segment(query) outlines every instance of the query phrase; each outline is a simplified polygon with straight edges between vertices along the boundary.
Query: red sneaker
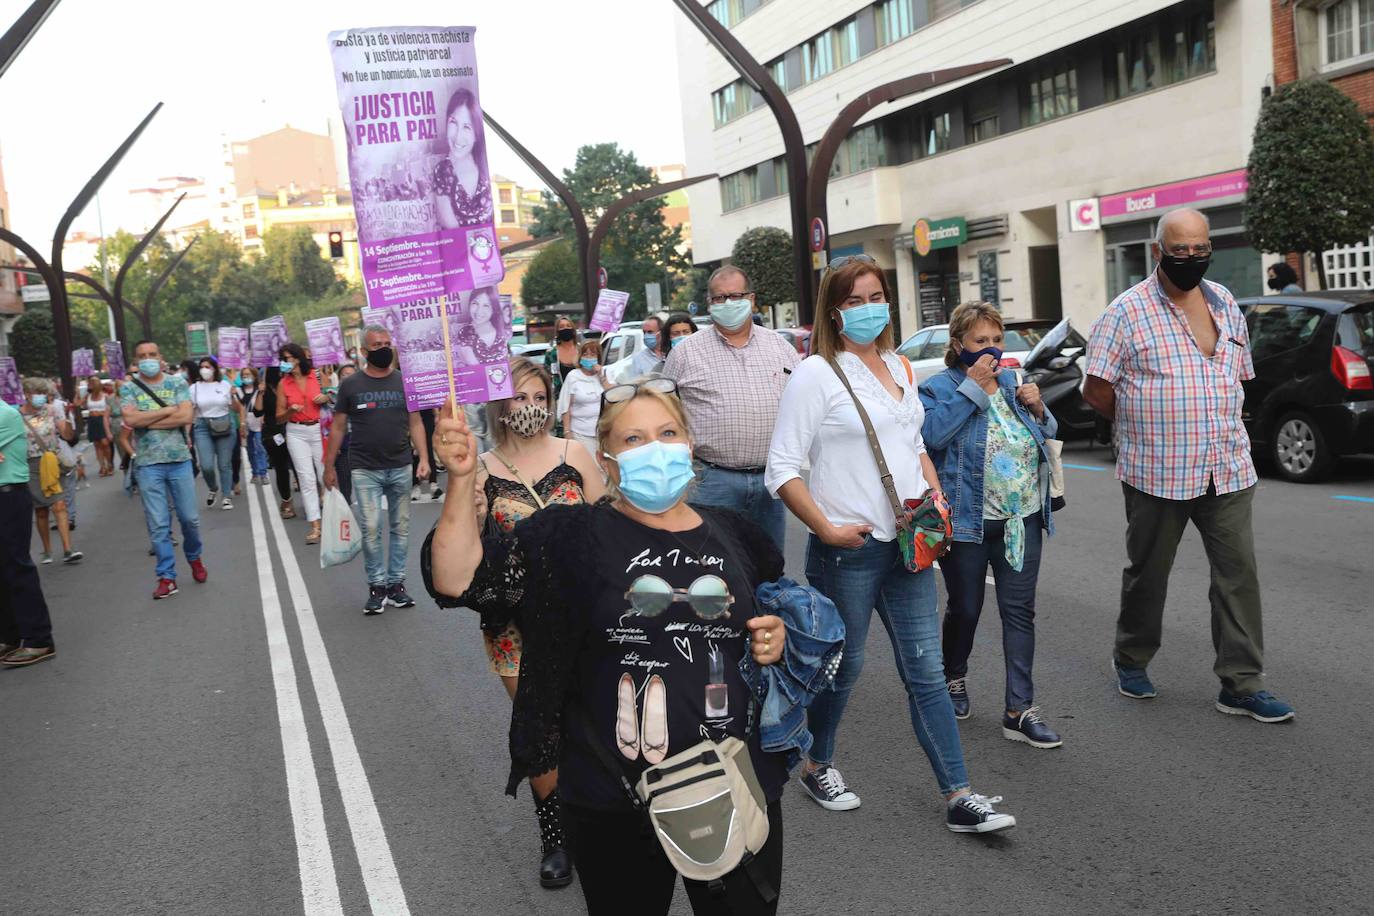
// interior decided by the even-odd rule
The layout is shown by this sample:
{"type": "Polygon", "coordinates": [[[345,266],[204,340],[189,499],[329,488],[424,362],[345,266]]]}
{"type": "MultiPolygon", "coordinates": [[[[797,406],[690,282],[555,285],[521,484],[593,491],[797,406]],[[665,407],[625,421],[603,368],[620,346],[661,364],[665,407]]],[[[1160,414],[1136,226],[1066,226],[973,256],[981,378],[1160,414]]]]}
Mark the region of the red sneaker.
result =
{"type": "Polygon", "coordinates": [[[194,581],[198,583],[203,583],[207,581],[208,577],[208,573],[200,559],[190,561],[190,565],[194,581]]]}
{"type": "Polygon", "coordinates": [[[153,594],[154,600],[168,598],[178,593],[179,589],[175,580],[171,579],[161,578],[153,594]]]}

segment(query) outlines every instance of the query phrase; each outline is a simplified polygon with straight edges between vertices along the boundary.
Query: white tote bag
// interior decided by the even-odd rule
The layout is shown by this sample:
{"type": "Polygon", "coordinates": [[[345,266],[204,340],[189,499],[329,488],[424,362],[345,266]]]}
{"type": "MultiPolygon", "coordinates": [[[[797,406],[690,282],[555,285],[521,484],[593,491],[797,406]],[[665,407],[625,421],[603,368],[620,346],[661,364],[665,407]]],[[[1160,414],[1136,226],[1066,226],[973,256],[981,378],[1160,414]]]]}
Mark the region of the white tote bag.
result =
{"type": "Polygon", "coordinates": [[[325,568],[349,563],[361,550],[360,533],[348,502],[338,488],[330,488],[325,491],[322,509],[322,533],[320,555],[320,567],[325,568]]]}

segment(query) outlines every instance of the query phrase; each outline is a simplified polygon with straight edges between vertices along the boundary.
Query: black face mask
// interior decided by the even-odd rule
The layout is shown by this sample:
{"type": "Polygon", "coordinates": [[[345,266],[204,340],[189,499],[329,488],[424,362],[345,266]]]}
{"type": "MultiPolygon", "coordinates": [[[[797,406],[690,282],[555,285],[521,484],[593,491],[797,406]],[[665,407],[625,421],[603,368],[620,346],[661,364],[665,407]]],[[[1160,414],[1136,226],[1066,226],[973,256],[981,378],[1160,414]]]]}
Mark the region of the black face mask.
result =
{"type": "Polygon", "coordinates": [[[369,364],[378,369],[385,369],[391,366],[394,356],[392,348],[388,347],[384,347],[374,350],[367,351],[366,357],[369,364]]]}
{"type": "Polygon", "coordinates": [[[1160,268],[1173,285],[1183,291],[1190,291],[1199,285],[1209,266],[1211,258],[1178,257],[1165,254],[1159,261],[1160,268]]]}
{"type": "Polygon", "coordinates": [[[1267,281],[1268,288],[1275,291],[1280,291],[1284,288],[1285,284],[1281,279],[1275,278],[1269,278],[1267,281]]]}
{"type": "Polygon", "coordinates": [[[577,332],[573,329],[564,328],[557,331],[556,337],[559,342],[569,342],[574,340],[577,332]]]}

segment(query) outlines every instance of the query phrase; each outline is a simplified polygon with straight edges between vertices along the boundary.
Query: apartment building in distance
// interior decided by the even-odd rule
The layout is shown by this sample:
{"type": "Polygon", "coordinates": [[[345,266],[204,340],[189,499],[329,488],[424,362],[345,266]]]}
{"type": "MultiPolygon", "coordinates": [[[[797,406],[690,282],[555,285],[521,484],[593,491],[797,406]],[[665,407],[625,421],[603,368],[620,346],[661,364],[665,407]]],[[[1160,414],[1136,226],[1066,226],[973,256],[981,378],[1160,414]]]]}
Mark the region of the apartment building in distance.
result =
{"type": "MultiPolygon", "coordinates": [[[[916,73],[1003,58],[1012,65],[873,109],[850,132],[831,171],[828,196],[830,257],[861,252],[873,256],[893,280],[902,334],[944,320],[954,305],[974,298],[994,301],[1009,317],[1069,317],[1082,329],[1118,294],[1152,270],[1148,245],[1161,214],[1184,204],[1205,210],[1211,218],[1216,255],[1209,276],[1243,295],[1262,292],[1265,260],[1242,237],[1247,161],[1255,120],[1273,68],[1270,7],[1252,0],[714,0],[708,7],[784,87],[808,144],[816,143],[843,106],[878,85],[916,73]]],[[[782,140],[764,102],[684,18],[676,28],[688,173],[718,172],[722,179],[689,188],[697,264],[727,261],[735,238],[754,225],[790,226],[782,140]]]]}

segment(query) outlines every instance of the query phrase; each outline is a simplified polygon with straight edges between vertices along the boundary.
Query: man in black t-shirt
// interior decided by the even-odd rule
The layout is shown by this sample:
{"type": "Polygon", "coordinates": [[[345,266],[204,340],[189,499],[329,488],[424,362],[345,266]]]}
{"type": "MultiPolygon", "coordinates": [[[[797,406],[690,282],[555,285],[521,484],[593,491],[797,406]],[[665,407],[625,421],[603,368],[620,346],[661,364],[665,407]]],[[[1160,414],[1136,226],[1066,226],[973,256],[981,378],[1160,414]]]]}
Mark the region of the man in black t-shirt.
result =
{"type": "Polygon", "coordinates": [[[401,608],[415,605],[404,586],[408,549],[412,447],[419,457],[419,476],[428,476],[429,450],[420,416],[407,411],[402,377],[396,369],[390,332],[381,326],[369,326],[364,333],[365,365],[362,372],[352,374],[340,384],[325,464],[324,484],[328,488],[338,487],[335,463],[346,435],[350,435],[350,473],[357,506],[369,595],[364,606],[365,615],[381,614],[387,604],[401,608]],[[384,556],[382,542],[383,500],[390,530],[389,556],[384,556]]]}

